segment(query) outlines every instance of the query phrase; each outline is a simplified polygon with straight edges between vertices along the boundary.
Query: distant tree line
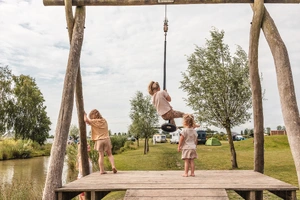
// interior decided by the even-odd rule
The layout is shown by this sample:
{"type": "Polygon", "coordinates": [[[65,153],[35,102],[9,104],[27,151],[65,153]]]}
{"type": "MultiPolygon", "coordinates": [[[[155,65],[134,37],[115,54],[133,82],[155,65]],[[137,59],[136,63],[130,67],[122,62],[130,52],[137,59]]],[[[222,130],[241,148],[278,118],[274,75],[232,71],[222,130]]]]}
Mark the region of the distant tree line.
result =
{"type": "Polygon", "coordinates": [[[39,143],[43,145],[49,135],[50,127],[51,123],[50,119],[47,115],[46,108],[44,105],[45,100],[34,79],[27,75],[23,75],[17,76],[12,74],[11,70],[6,66],[0,65],[0,136],[4,136],[10,134],[16,139],[30,139],[39,143]]]}
{"type": "MultiPolygon", "coordinates": [[[[251,136],[251,135],[253,136],[254,131],[255,130],[251,129],[245,128],[247,129],[241,130],[241,135],[247,135],[251,136]]],[[[272,128],[268,127],[264,129],[264,133],[269,135],[271,133],[271,129],[272,128]]],[[[276,130],[286,130],[285,127],[285,126],[278,125],[276,128],[276,130]]]]}

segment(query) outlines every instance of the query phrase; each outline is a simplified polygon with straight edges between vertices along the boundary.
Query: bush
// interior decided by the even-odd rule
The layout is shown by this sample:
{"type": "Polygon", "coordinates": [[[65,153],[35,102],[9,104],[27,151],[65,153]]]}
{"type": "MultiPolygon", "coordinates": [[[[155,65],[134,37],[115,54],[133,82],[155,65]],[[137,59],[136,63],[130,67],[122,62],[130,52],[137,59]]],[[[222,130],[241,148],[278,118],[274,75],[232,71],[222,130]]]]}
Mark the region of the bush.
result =
{"type": "Polygon", "coordinates": [[[34,142],[31,140],[21,140],[5,139],[7,140],[0,141],[0,160],[14,159],[18,159],[29,158],[35,156],[50,156],[51,144],[44,145],[42,146],[37,143],[38,142],[34,142]]]}
{"type": "Polygon", "coordinates": [[[112,149],[112,153],[115,154],[122,148],[127,140],[127,137],[125,136],[113,136],[111,137],[112,149]]]}

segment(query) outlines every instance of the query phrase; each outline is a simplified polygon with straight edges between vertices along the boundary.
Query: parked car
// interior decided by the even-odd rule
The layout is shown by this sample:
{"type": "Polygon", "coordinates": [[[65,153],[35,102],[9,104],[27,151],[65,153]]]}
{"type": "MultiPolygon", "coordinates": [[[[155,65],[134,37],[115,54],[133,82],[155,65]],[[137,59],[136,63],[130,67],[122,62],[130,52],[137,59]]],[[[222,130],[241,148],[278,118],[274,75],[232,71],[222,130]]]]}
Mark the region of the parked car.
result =
{"type": "Polygon", "coordinates": [[[245,140],[245,138],[241,135],[236,135],[234,136],[233,137],[233,141],[238,141],[245,140]]]}
{"type": "Polygon", "coordinates": [[[128,141],[132,141],[135,142],[136,140],[137,139],[133,136],[127,138],[128,141]]]}
{"type": "Polygon", "coordinates": [[[198,135],[197,140],[198,140],[198,144],[205,144],[207,139],[206,138],[206,131],[202,130],[196,130],[196,131],[198,135]]]}

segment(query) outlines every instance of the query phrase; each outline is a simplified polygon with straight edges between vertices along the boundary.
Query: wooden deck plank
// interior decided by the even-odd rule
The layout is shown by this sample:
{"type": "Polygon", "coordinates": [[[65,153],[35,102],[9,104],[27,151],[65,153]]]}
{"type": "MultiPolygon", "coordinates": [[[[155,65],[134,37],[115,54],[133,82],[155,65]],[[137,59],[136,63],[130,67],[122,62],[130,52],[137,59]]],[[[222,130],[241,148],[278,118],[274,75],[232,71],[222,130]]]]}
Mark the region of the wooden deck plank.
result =
{"type": "Polygon", "coordinates": [[[149,189],[151,190],[144,189],[140,189],[136,190],[130,189],[131,190],[127,190],[125,195],[124,200],[130,200],[137,199],[141,200],[156,199],[175,199],[179,200],[186,199],[201,199],[222,200],[228,200],[227,192],[223,189],[149,189]]]}
{"type": "Polygon", "coordinates": [[[104,175],[100,175],[99,172],[96,172],[65,185],[61,188],[56,189],[56,193],[70,193],[87,191],[88,192],[95,192],[95,194],[104,194],[111,191],[142,190],[159,190],[163,189],[168,190],[191,189],[195,190],[202,189],[216,189],[240,191],[241,194],[247,194],[250,192],[267,190],[279,195],[292,196],[291,200],[295,198],[297,187],[260,173],[249,170],[195,170],[196,177],[182,177],[182,171],[118,171],[117,175],[110,172],[104,175]]]}
{"type": "Polygon", "coordinates": [[[144,197],[175,197],[179,196],[188,197],[227,197],[227,192],[223,189],[149,189],[131,189],[126,191],[125,197],[137,197],[135,196],[144,197]]]}
{"type": "Polygon", "coordinates": [[[298,188],[284,182],[256,172],[248,170],[196,170],[196,177],[181,177],[182,171],[120,171],[116,174],[111,174],[101,175],[97,172],[91,174],[85,177],[65,185],[61,188],[58,188],[57,191],[80,191],[84,188],[89,191],[106,191],[109,189],[112,191],[116,190],[139,189],[146,188],[151,189],[170,188],[168,189],[179,188],[216,188],[233,190],[271,190],[275,191],[282,190],[297,190],[298,188]]]}
{"type": "Polygon", "coordinates": [[[184,197],[178,196],[176,197],[132,197],[124,198],[124,200],[228,200],[228,197],[184,197]]]}

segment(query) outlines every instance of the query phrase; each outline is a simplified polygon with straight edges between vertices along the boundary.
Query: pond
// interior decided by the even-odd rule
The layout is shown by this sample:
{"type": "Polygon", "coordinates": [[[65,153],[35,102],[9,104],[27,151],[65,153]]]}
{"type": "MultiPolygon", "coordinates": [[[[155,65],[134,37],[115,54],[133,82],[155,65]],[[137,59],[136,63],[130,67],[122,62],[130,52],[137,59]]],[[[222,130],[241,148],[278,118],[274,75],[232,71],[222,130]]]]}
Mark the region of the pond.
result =
{"type": "MultiPolygon", "coordinates": [[[[26,182],[30,181],[33,185],[34,186],[40,186],[45,184],[46,174],[47,176],[48,165],[50,158],[51,157],[34,157],[36,158],[24,159],[19,159],[0,161],[0,184],[7,183],[9,184],[20,183],[23,179],[25,183],[26,182]]],[[[67,179],[67,162],[65,161],[62,178],[63,185],[66,183],[67,179]]]]}

